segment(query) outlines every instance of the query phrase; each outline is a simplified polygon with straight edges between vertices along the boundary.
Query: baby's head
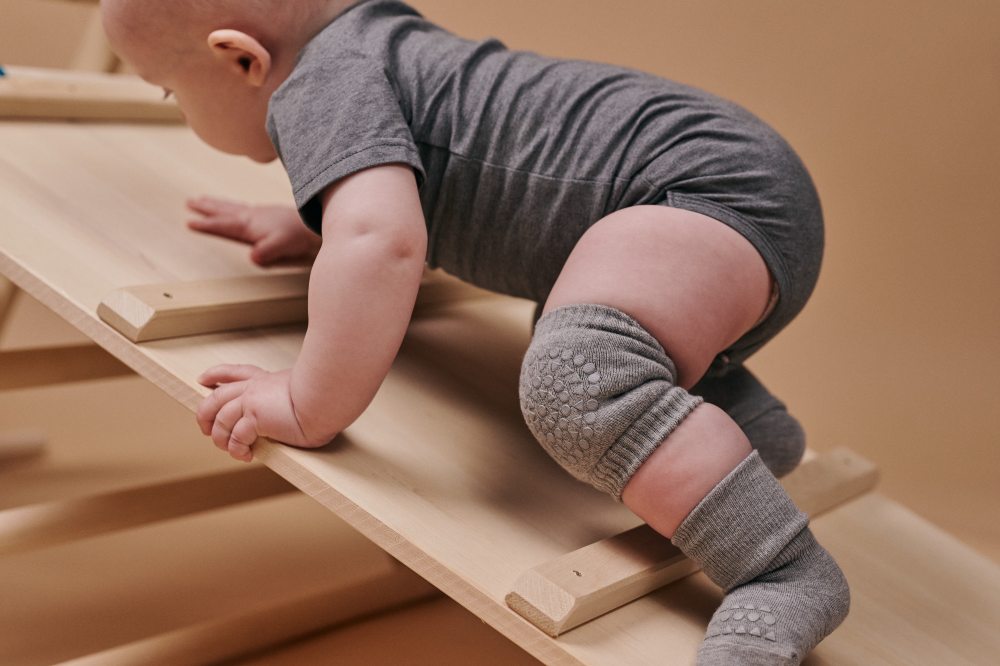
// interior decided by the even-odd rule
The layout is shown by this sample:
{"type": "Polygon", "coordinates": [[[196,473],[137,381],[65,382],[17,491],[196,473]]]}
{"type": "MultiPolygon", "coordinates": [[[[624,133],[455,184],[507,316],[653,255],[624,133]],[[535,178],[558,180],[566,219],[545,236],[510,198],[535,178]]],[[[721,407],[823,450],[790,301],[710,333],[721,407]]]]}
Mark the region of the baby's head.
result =
{"type": "Polygon", "coordinates": [[[289,76],[301,48],[353,0],[169,0],[101,0],[104,28],[115,51],[135,68],[140,76],[174,94],[194,131],[207,143],[226,152],[248,156],[258,161],[271,161],[276,155],[265,128],[268,101],[276,88],[289,76]]]}

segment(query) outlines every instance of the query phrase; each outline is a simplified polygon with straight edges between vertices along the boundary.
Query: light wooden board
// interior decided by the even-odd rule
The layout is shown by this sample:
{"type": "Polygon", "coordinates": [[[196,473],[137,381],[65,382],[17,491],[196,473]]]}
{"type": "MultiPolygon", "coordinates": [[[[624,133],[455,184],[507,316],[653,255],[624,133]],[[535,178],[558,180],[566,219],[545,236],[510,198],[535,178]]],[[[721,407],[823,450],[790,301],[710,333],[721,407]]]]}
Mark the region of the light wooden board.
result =
{"type": "MultiPolygon", "coordinates": [[[[690,662],[719,595],[699,573],[593,621],[556,640],[550,638],[505,607],[503,597],[519,574],[535,565],[638,525],[637,519],[604,496],[570,479],[538,448],[520,419],[516,390],[519,361],[528,340],[532,303],[493,297],[447,308],[412,325],[400,357],[368,412],[334,444],[315,452],[262,444],[258,458],[538,658],[550,663],[654,664],[671,654],[679,662],[690,662]]],[[[301,328],[212,335],[132,345],[95,317],[98,303],[109,291],[125,285],[259,274],[239,247],[192,234],[183,228],[183,198],[203,192],[259,201],[288,199],[287,184],[277,165],[260,167],[212,153],[181,128],[98,125],[68,125],[19,123],[0,127],[0,271],[187,407],[194,408],[204,392],[194,380],[208,366],[222,362],[251,362],[274,369],[290,366],[301,343],[301,328]]],[[[899,663],[921,663],[927,653],[971,654],[987,664],[1000,650],[996,631],[983,631],[983,621],[1000,622],[1000,570],[882,497],[872,496],[860,512],[855,502],[815,522],[819,535],[837,534],[830,547],[856,579],[854,612],[848,622],[816,651],[815,660],[840,659],[835,663],[876,663],[881,650],[892,649],[899,663]],[[855,540],[857,531],[872,532],[875,545],[855,540]],[[950,624],[938,631],[934,624],[947,615],[950,624]],[[898,573],[879,582],[891,566],[898,573]]]]}

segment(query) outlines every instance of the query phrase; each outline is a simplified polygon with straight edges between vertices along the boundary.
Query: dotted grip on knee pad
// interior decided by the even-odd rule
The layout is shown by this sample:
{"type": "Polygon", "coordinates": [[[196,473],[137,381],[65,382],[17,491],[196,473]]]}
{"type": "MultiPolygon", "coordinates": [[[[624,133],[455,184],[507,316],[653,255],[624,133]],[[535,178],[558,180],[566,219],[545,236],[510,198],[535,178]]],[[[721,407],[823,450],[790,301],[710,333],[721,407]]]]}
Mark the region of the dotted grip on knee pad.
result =
{"type": "Polygon", "coordinates": [[[525,359],[526,375],[530,376],[526,390],[522,391],[521,406],[528,427],[539,441],[558,459],[563,459],[575,466],[583,463],[583,454],[589,451],[596,433],[601,377],[594,363],[590,362],[581,354],[556,347],[530,352],[525,359]]]}

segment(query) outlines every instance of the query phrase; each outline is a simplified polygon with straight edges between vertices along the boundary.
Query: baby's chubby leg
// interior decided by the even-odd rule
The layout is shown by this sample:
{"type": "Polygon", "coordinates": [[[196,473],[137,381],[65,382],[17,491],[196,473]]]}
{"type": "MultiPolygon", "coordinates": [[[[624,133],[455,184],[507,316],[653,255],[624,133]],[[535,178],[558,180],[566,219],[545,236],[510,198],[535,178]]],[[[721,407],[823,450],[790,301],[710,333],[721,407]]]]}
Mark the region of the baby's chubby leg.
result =
{"type": "Polygon", "coordinates": [[[729,593],[713,619],[699,654],[699,664],[797,663],[846,616],[849,591],[837,565],[812,537],[805,520],[752,449],[742,430],[724,411],[686,392],[703,374],[715,356],[756,324],[768,301],[771,277],[761,257],[743,237],[718,221],[686,210],[643,205],[619,211],[598,222],[580,239],[553,287],[522,370],[521,402],[529,427],[553,457],[576,476],[612,494],[701,565],[706,573],[729,593]]]}

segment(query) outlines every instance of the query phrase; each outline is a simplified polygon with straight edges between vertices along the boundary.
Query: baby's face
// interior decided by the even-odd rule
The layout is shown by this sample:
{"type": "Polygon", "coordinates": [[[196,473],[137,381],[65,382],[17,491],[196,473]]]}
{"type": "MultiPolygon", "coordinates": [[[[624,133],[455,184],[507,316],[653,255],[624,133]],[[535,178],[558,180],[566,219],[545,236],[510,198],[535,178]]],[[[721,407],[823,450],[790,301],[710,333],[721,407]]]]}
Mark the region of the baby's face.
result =
{"type": "Polygon", "coordinates": [[[165,89],[165,94],[174,95],[188,122],[197,135],[208,144],[224,152],[247,156],[257,161],[268,162],[277,157],[265,127],[269,97],[280,83],[275,72],[263,86],[250,86],[226,63],[213,55],[207,44],[178,45],[152,35],[125,34],[106,22],[106,31],[116,53],[132,65],[143,79],[165,89]]]}

